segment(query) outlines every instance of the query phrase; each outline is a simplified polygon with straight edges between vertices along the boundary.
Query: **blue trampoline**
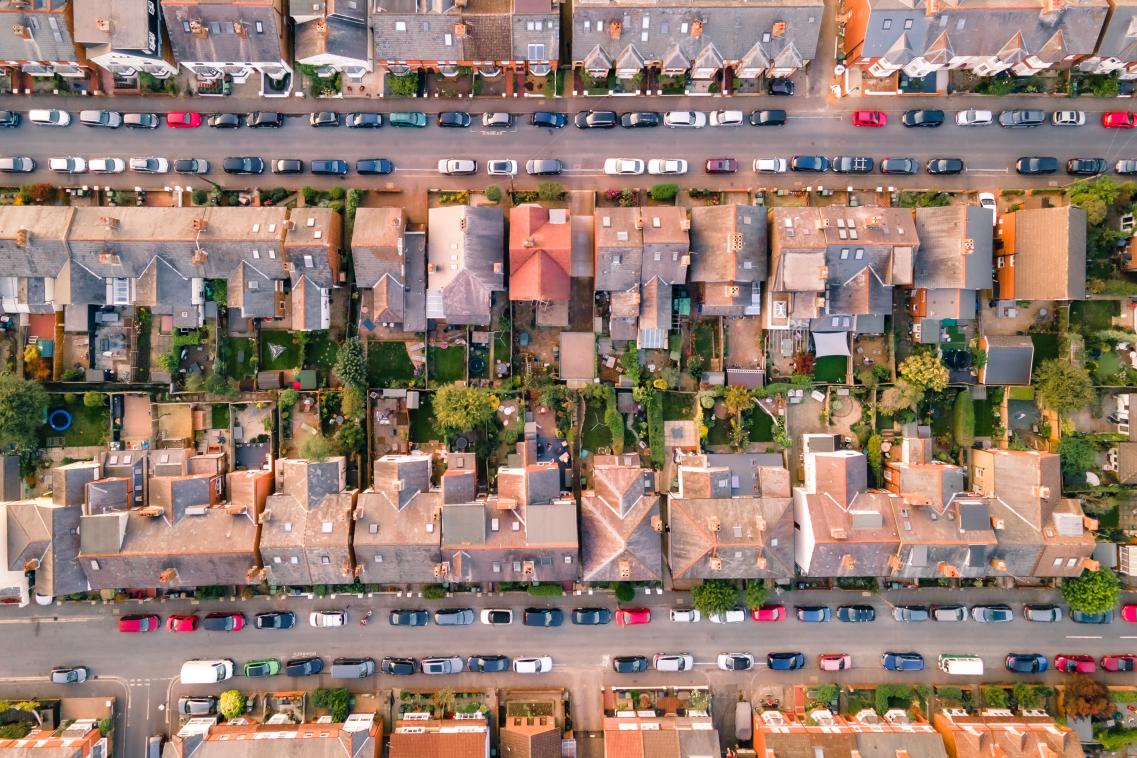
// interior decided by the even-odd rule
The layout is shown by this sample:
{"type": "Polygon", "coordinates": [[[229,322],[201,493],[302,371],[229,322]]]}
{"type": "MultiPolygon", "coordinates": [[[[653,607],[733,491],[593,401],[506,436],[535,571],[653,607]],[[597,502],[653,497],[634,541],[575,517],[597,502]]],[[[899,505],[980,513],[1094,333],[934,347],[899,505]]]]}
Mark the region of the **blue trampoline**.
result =
{"type": "Polygon", "coordinates": [[[72,415],[67,409],[57,409],[50,412],[48,419],[48,425],[53,431],[60,432],[68,430],[74,421],[72,415]]]}

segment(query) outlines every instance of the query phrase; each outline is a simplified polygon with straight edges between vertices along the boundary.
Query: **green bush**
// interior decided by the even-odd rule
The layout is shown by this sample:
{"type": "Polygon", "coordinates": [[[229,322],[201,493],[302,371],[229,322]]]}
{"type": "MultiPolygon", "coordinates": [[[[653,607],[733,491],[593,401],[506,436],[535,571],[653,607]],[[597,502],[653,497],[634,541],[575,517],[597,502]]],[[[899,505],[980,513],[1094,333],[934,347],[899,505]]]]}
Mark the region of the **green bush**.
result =
{"type": "Polygon", "coordinates": [[[895,701],[904,700],[903,708],[907,708],[914,695],[912,687],[908,685],[894,684],[879,684],[876,688],[874,695],[874,706],[877,713],[882,715],[888,711],[895,701]]]}
{"type": "Polygon", "coordinates": [[[738,587],[731,581],[711,579],[705,580],[691,591],[693,605],[705,616],[722,613],[737,607],[739,595],[738,587]]]}
{"type": "Polygon", "coordinates": [[[489,185],[484,191],[484,195],[488,201],[496,203],[500,201],[502,197],[502,191],[500,187],[496,185],[489,185]]]}
{"type": "Polygon", "coordinates": [[[564,195],[564,187],[560,183],[554,182],[542,182],[538,187],[538,198],[545,201],[559,201],[564,195]]]}
{"type": "Polygon", "coordinates": [[[398,76],[392,75],[388,75],[386,79],[390,96],[397,97],[412,97],[417,94],[418,84],[418,74],[414,72],[398,76]]]}
{"type": "Polygon", "coordinates": [[[301,188],[301,194],[304,201],[305,205],[309,206],[316,205],[319,198],[319,192],[310,186],[305,186],[301,188]]]}
{"type": "Polygon", "coordinates": [[[981,687],[981,693],[984,705],[990,708],[1007,708],[1009,705],[1009,697],[1005,688],[994,685],[985,685],[981,687]]]}
{"type": "Polygon", "coordinates": [[[447,593],[446,587],[440,584],[433,584],[424,586],[422,593],[424,599],[435,600],[445,598],[447,593]]]}
{"type": "Polygon", "coordinates": [[[615,582],[610,586],[614,590],[616,602],[623,603],[632,602],[635,598],[635,587],[629,582],[615,582]]]}
{"type": "Polygon", "coordinates": [[[209,199],[209,196],[206,190],[200,188],[192,190],[191,197],[192,203],[197,206],[202,206],[206,205],[209,199]]]}
{"type": "Polygon", "coordinates": [[[312,693],[312,703],[316,708],[327,709],[333,722],[341,723],[345,721],[349,714],[353,698],[349,690],[342,688],[319,688],[312,693]]]}
{"type": "Polygon", "coordinates": [[[743,593],[743,599],[745,604],[751,611],[760,608],[765,602],[767,598],[767,588],[764,582],[760,580],[749,580],[746,584],[743,593]]]}
{"type": "Polygon", "coordinates": [[[345,191],[343,187],[335,186],[328,190],[328,197],[333,200],[341,200],[345,198],[345,191]]]}
{"type": "Polygon", "coordinates": [[[103,407],[106,403],[106,397],[104,393],[93,391],[89,391],[83,394],[83,403],[84,407],[93,409],[103,407]]]}
{"type": "Polygon", "coordinates": [[[229,719],[236,718],[244,713],[247,702],[246,698],[239,690],[227,690],[221,694],[218,703],[218,711],[224,719],[229,719]]]}
{"type": "Polygon", "coordinates": [[[541,584],[539,585],[530,585],[527,589],[529,595],[540,597],[558,597],[564,594],[562,586],[557,584],[541,584]]]}
{"type": "Polygon", "coordinates": [[[649,192],[651,198],[659,202],[665,202],[674,200],[678,193],[679,189],[678,184],[672,183],[663,183],[654,185],[649,192]]]}
{"type": "Polygon", "coordinates": [[[81,381],[85,375],[84,369],[74,367],[64,370],[61,374],[61,381],[81,381]]]}

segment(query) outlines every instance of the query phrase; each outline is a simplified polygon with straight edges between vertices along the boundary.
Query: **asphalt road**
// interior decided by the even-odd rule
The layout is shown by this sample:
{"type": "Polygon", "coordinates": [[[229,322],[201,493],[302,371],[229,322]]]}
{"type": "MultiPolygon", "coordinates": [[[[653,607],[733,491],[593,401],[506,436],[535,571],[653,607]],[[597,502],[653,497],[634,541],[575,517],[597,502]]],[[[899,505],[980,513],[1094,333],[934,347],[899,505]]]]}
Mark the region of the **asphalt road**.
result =
{"type": "MultiPolygon", "coordinates": [[[[891,603],[963,602],[973,604],[1005,600],[1005,593],[991,590],[923,590],[867,595],[855,592],[799,592],[776,599],[791,611],[791,618],[779,623],[715,625],[704,620],[695,626],[670,622],[664,601],[679,602],[680,596],[638,598],[635,605],[651,606],[654,618],[650,625],[625,628],[564,626],[552,629],[534,629],[520,625],[522,607],[543,604],[525,596],[457,598],[430,602],[387,595],[368,597],[257,599],[246,602],[192,601],[110,604],[79,604],[5,611],[0,623],[9,655],[0,683],[0,697],[58,694],[113,695],[120,701],[119,738],[129,745],[140,746],[148,735],[176,729],[176,716],[164,707],[182,695],[217,693],[227,685],[186,687],[177,680],[181,662],[191,658],[231,657],[239,664],[255,658],[321,655],[328,661],[337,656],[412,656],[503,654],[511,656],[552,655],[554,672],[536,677],[517,674],[393,677],[335,683],[359,690],[396,686],[470,688],[547,685],[569,688],[576,729],[593,731],[601,726],[599,687],[615,685],[709,684],[724,700],[739,691],[753,698],[764,686],[828,681],[851,683],[947,681],[934,665],[940,652],[981,654],[987,668],[986,681],[1008,681],[1002,662],[1007,652],[1112,654],[1137,652],[1137,626],[1118,621],[1106,626],[1031,623],[1020,619],[1004,624],[897,623],[891,619],[891,603]],[[118,615],[149,611],[165,617],[173,612],[245,611],[251,625],[237,633],[120,634],[115,627],[118,615]],[[397,607],[448,607],[513,607],[517,619],[512,627],[390,627],[386,622],[386,610],[397,607]],[[690,653],[697,658],[694,673],[618,675],[609,667],[613,655],[690,653]],[[792,618],[794,604],[868,603],[877,607],[877,621],[864,624],[802,624],[792,618]],[[880,669],[880,654],[886,650],[920,652],[929,666],[924,673],[893,674],[880,669]],[[257,630],[251,627],[253,613],[271,608],[295,610],[300,624],[287,631],[257,630]],[[88,665],[95,677],[86,684],[65,688],[48,684],[45,675],[53,665],[88,665]],[[771,673],[764,665],[766,652],[801,651],[808,657],[806,671],[771,673]],[[350,618],[346,628],[314,629],[307,625],[307,613],[314,608],[347,608],[350,618]],[[751,673],[719,672],[714,661],[720,652],[750,652],[761,662],[751,673]],[[817,671],[817,654],[844,652],[853,657],[854,670],[830,674],[817,671]],[[356,621],[369,607],[377,610],[370,623],[362,628],[356,621]]],[[[234,680],[226,684],[248,690],[310,688],[331,682],[325,676],[293,681],[282,676],[269,680],[234,680]]],[[[614,606],[609,592],[597,592],[595,596],[565,597],[552,604],[566,609],[589,605],[614,606]]],[[[1026,602],[1045,602],[1053,598],[1046,591],[1024,591],[1026,602]]],[[[1052,673],[1024,678],[1055,682],[1065,675],[1052,673]]],[[[1124,681],[1125,674],[1100,674],[1106,680],[1124,681]]]]}
{"type": "MultiPolygon", "coordinates": [[[[295,186],[384,188],[415,192],[431,188],[481,188],[492,183],[509,184],[508,178],[487,176],[484,165],[487,160],[513,158],[523,168],[514,188],[532,188],[548,178],[524,176],[524,161],[534,158],[559,158],[568,171],[556,179],[568,188],[647,187],[659,181],[720,188],[834,188],[987,189],[1058,186],[1072,181],[1069,176],[1020,177],[1014,173],[1014,161],[1021,156],[1054,156],[1063,163],[1072,157],[1103,157],[1111,164],[1122,158],[1137,158],[1137,130],[1102,129],[1099,112],[1088,112],[1088,125],[1078,128],[1003,129],[996,125],[966,128],[950,122],[937,129],[907,129],[899,124],[900,107],[890,111],[890,123],[884,128],[855,128],[851,123],[850,110],[817,109],[796,98],[749,98],[739,104],[708,99],[703,107],[780,107],[789,110],[789,123],[782,128],[708,127],[700,129],[580,130],[570,125],[560,130],[531,127],[526,116],[511,130],[481,129],[477,114],[498,105],[477,101],[474,126],[467,129],[443,129],[434,125],[434,115],[445,107],[435,100],[379,107],[427,109],[432,119],[428,128],[362,130],[310,127],[304,114],[288,114],[283,128],[222,130],[209,128],[140,130],[88,128],[75,121],[66,129],[24,124],[17,129],[0,131],[0,154],[33,157],[40,168],[34,175],[14,176],[11,182],[48,181],[68,186],[95,185],[122,188],[209,187],[205,179],[175,175],[52,175],[46,168],[50,157],[77,155],[84,158],[156,156],[206,158],[214,165],[209,180],[228,188],[295,186]],[[962,157],[968,169],[960,176],[907,176],[815,174],[757,175],[749,168],[757,157],[790,157],[797,154],[858,155],[875,158],[910,157],[923,162],[936,157],[962,157]],[[396,163],[395,175],[367,177],[350,174],[345,178],[302,176],[228,176],[219,169],[222,159],[231,156],[313,159],[389,158],[396,163]],[[686,177],[604,177],[603,160],[610,158],[684,158],[690,165],[686,177]],[[436,171],[439,158],[470,158],[479,161],[480,174],[469,177],[442,177],[436,171]],[[734,157],[742,164],[738,175],[707,176],[701,168],[708,158],[734,157]]],[[[610,97],[599,101],[556,101],[555,106],[571,115],[581,106],[627,110],[660,105],[610,97]]],[[[504,103],[498,107],[532,111],[533,103],[504,103]]],[[[10,108],[21,102],[8,98],[10,108]]]]}

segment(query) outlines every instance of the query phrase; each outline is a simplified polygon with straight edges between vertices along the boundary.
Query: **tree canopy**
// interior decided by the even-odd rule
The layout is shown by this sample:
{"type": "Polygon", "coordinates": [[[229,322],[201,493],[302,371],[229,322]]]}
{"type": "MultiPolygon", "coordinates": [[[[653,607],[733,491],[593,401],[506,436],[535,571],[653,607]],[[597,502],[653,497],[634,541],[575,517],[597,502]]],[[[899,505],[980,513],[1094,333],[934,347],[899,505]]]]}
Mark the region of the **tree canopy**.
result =
{"type": "Polygon", "coordinates": [[[917,388],[930,390],[938,392],[946,388],[949,381],[949,373],[947,368],[937,356],[930,352],[913,353],[903,361],[898,368],[899,374],[912,385],[917,388]]]}
{"type": "Polygon", "coordinates": [[[1066,680],[1062,698],[1064,714],[1069,718],[1086,717],[1105,717],[1113,712],[1114,708],[1108,688],[1103,684],[1092,679],[1082,674],[1074,674],[1066,680]]]}
{"type": "Polygon", "coordinates": [[[693,588],[691,592],[693,605],[705,616],[726,612],[736,607],[738,603],[739,593],[738,587],[734,583],[727,580],[710,579],[693,588]]]}
{"type": "Polygon", "coordinates": [[[344,385],[359,388],[363,388],[367,385],[366,364],[362,342],[358,337],[351,337],[342,343],[338,349],[334,369],[336,375],[344,385]]]}
{"type": "Polygon", "coordinates": [[[1062,596],[1072,610],[1093,614],[1106,612],[1113,609],[1119,602],[1122,590],[1120,581],[1111,569],[1102,568],[1097,571],[1084,571],[1079,577],[1062,579],[1060,589],[1062,596]]]}
{"type": "Polygon", "coordinates": [[[921,388],[902,378],[897,380],[893,385],[885,389],[881,394],[879,405],[879,409],[883,414],[892,415],[899,411],[914,408],[922,398],[924,393],[921,388]]]}
{"type": "Polygon", "coordinates": [[[47,393],[40,384],[9,374],[0,374],[0,445],[10,444],[21,454],[36,451],[39,447],[38,431],[42,424],[48,403],[47,393]]]}
{"type": "Polygon", "coordinates": [[[245,696],[239,691],[234,689],[223,692],[220,696],[218,702],[218,712],[226,719],[231,719],[236,718],[244,713],[247,701],[245,696]]]}
{"type": "Polygon", "coordinates": [[[1060,457],[1063,474],[1072,475],[1078,475],[1083,474],[1093,468],[1096,462],[1096,448],[1092,442],[1079,435],[1064,435],[1060,441],[1058,450],[1060,457]]]}
{"type": "Polygon", "coordinates": [[[746,584],[743,593],[743,599],[745,604],[751,611],[760,608],[765,602],[767,598],[768,592],[766,585],[762,580],[749,580],[746,584]]]}
{"type": "Polygon", "coordinates": [[[1060,359],[1051,359],[1042,362],[1035,371],[1034,378],[1037,399],[1047,408],[1061,415],[1067,415],[1083,409],[1094,399],[1094,392],[1091,377],[1084,368],[1060,359]]]}
{"type": "Polygon", "coordinates": [[[433,401],[433,408],[438,426],[444,430],[455,432],[468,431],[489,421],[497,409],[499,402],[496,396],[483,389],[450,384],[442,387],[435,394],[433,401]]]}

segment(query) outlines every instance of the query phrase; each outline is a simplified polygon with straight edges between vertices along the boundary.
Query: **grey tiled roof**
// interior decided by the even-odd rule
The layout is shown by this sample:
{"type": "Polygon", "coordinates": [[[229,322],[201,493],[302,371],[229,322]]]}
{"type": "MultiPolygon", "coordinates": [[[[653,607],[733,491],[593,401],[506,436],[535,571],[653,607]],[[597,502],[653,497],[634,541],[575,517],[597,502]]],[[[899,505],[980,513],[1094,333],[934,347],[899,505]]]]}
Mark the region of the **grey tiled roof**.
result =
{"type": "Polygon", "coordinates": [[[1121,61],[1129,62],[1137,60],[1137,4],[1123,0],[1118,0],[1112,4],[1113,8],[1103,32],[1096,52],[1098,56],[1116,58],[1121,61]]]}
{"type": "Polygon", "coordinates": [[[74,24],[76,41],[85,45],[106,45],[115,50],[150,51],[148,4],[134,0],[78,0],[74,5],[74,24]],[[110,22],[110,30],[100,29],[97,22],[100,18],[110,22]]]}
{"type": "Polygon", "coordinates": [[[985,385],[1004,385],[1025,386],[1030,384],[1034,351],[1033,341],[1029,336],[991,335],[987,337],[987,356],[984,372],[985,385]]]}
{"type": "Polygon", "coordinates": [[[251,0],[239,3],[222,0],[183,0],[179,2],[166,2],[162,4],[163,16],[175,58],[181,62],[236,63],[274,63],[288,58],[281,46],[281,16],[278,3],[273,0],[251,0]],[[191,29],[193,22],[200,22],[204,31],[196,35],[191,29]]]}
{"type": "Polygon", "coordinates": [[[951,288],[976,290],[989,289],[992,285],[992,255],[993,239],[990,222],[990,211],[978,206],[966,205],[937,208],[916,208],[915,213],[915,224],[920,243],[915,262],[915,286],[928,289],[951,288]]]}
{"type": "MultiPolygon", "coordinates": [[[[360,65],[368,65],[370,57],[371,37],[368,27],[365,1],[361,0],[362,12],[354,12],[350,15],[338,11],[326,17],[297,23],[294,28],[294,58],[299,62],[326,56],[331,56],[358,61],[360,65]]],[[[343,2],[338,6],[347,6],[343,2]]]]}
{"type": "Polygon", "coordinates": [[[7,61],[30,62],[50,62],[54,61],[79,62],[80,56],[73,40],[66,15],[68,0],[33,0],[27,3],[19,3],[9,0],[0,4],[0,27],[4,30],[0,37],[0,59],[7,61]],[[14,33],[15,27],[21,27],[20,34],[14,33]]]}
{"type": "Polygon", "coordinates": [[[427,283],[429,290],[440,293],[446,322],[462,324],[489,324],[492,292],[504,290],[504,221],[501,209],[469,206],[456,206],[445,208],[431,208],[429,212],[428,261],[429,267],[427,283]]]}

